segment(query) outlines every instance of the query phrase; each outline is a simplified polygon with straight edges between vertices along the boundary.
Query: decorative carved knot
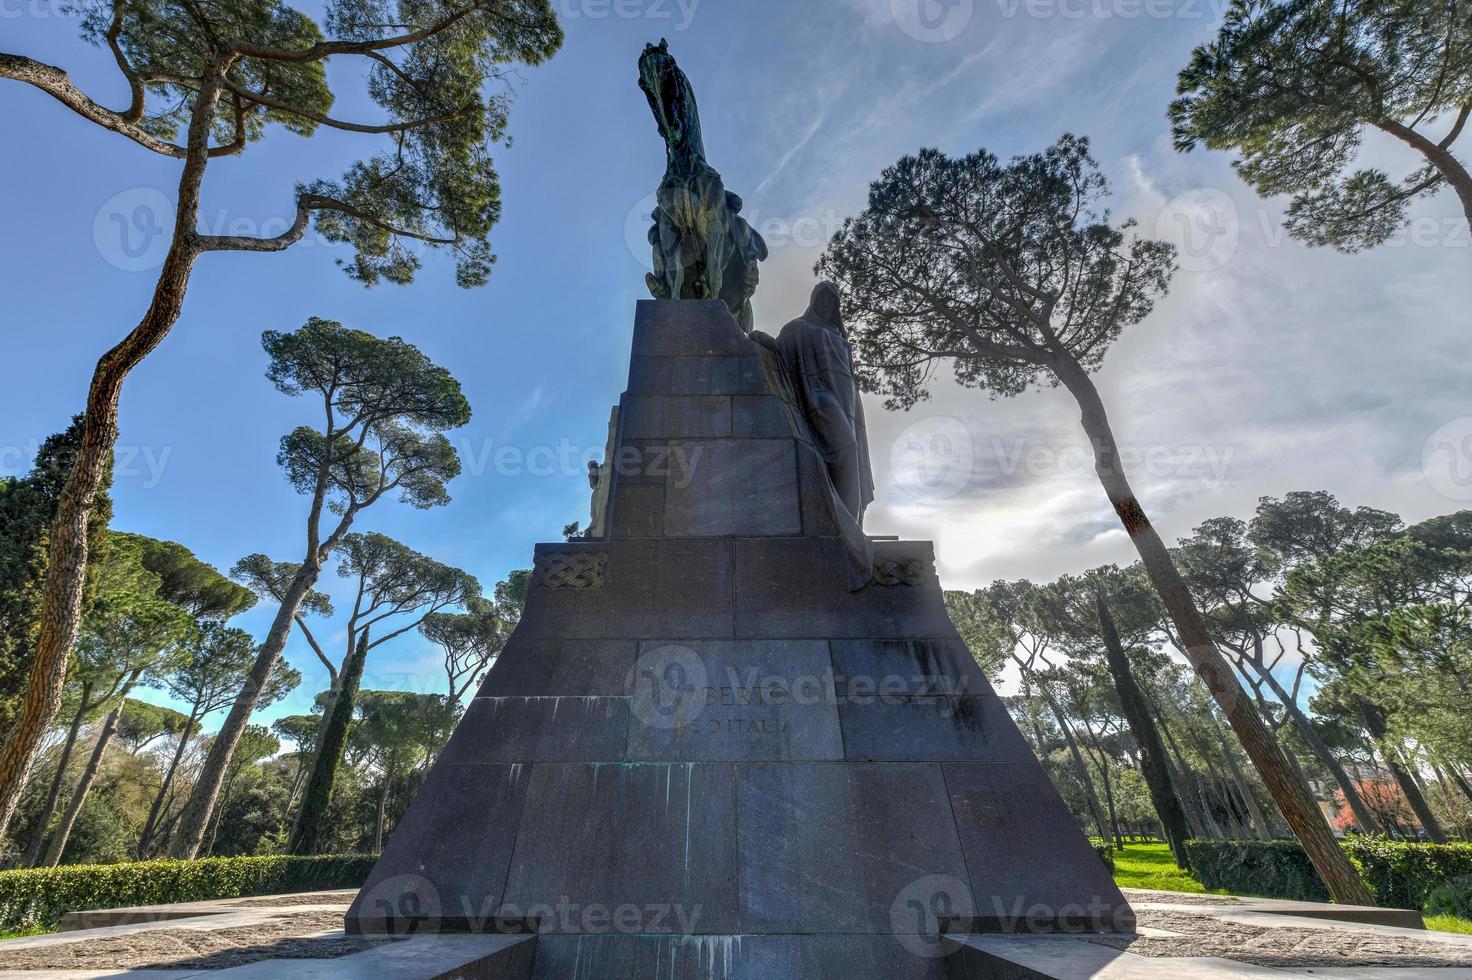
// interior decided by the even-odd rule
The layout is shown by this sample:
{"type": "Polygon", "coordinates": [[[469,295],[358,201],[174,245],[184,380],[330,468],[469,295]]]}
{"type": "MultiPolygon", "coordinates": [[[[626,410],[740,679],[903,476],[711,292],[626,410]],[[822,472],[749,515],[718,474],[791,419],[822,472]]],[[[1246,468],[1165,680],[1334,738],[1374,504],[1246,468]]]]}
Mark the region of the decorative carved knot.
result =
{"type": "Polygon", "coordinates": [[[604,588],[607,553],[583,553],[579,554],[554,554],[535,557],[534,563],[533,585],[549,588],[568,588],[581,589],[604,588]]]}
{"type": "Polygon", "coordinates": [[[917,559],[880,559],[875,562],[873,572],[872,583],[882,586],[916,586],[924,582],[926,569],[924,561],[917,559]]]}

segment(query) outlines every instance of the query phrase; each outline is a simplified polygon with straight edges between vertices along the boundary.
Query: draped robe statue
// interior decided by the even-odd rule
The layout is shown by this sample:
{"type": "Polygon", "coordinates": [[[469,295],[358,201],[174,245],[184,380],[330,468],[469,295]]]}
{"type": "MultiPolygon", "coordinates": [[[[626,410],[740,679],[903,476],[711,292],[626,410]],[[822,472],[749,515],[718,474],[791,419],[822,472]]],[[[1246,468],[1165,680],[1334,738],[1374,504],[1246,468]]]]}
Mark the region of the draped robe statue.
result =
{"type": "Polygon", "coordinates": [[[815,286],[807,312],[785,325],[775,340],[757,330],[750,337],[775,354],[781,368],[783,396],[805,423],[811,443],[824,462],[831,487],[832,510],[855,566],[854,589],[867,585],[872,569],[872,546],[862,529],[864,512],[875,497],[863,409],[852,373],[852,353],[842,321],[839,290],[829,281],[815,286]]]}

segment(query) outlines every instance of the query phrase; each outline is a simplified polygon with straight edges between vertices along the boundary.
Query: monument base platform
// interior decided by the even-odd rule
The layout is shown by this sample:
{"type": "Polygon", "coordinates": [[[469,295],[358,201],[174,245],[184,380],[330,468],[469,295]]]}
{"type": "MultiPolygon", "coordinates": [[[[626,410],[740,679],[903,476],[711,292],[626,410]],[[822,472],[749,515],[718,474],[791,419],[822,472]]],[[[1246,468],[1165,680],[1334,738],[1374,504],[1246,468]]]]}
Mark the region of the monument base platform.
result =
{"type": "Polygon", "coordinates": [[[346,917],[352,934],[537,929],[536,977],[940,979],[943,929],[1036,933],[1129,930],[1133,913],[947,617],[930,543],[872,539],[838,514],[826,464],[765,353],[716,301],[650,301],[638,305],[628,386],[616,413],[599,498],[608,501],[600,538],[537,546],[533,582],[522,618],[346,917]]]}

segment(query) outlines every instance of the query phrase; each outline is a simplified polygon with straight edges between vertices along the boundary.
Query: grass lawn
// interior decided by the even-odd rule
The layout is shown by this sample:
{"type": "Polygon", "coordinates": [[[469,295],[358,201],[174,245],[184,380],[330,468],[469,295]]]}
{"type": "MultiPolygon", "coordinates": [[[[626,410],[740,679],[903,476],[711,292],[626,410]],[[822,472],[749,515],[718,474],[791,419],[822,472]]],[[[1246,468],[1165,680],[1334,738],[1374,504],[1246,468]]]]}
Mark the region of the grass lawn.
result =
{"type": "Polygon", "coordinates": [[[28,937],[48,934],[54,931],[38,926],[7,932],[0,932],[0,940],[4,940],[28,937]]]}
{"type": "Polygon", "coordinates": [[[1113,851],[1115,866],[1115,882],[1122,887],[1193,893],[1204,893],[1208,890],[1189,873],[1177,867],[1168,846],[1163,843],[1129,843],[1124,851],[1113,851]]]}

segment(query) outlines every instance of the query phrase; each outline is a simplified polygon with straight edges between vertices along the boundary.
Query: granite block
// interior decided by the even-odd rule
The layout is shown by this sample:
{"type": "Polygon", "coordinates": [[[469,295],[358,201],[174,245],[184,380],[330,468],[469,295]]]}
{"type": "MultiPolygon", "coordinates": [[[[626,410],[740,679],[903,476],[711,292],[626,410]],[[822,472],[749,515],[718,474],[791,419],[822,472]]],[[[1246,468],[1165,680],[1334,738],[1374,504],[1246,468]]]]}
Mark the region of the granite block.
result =
{"type": "Polygon", "coordinates": [[[605,934],[539,937],[534,980],[610,980],[614,978],[657,978],[663,980],[881,980],[947,980],[947,960],[927,955],[916,955],[907,944],[891,936],[846,935],[832,936],[803,935],[667,936],[605,934]]]}
{"type": "Polygon", "coordinates": [[[974,921],[957,923],[951,931],[989,932],[1127,931],[1134,926],[1134,916],[1105,865],[1100,861],[1040,765],[1031,759],[1021,763],[946,763],[942,767],[965,860],[978,901],[974,921]]]}
{"type": "Polygon", "coordinates": [[[675,396],[629,395],[622,399],[620,409],[621,438],[625,440],[644,439],[680,439],[729,437],[731,433],[731,400],[729,396],[675,396]]]}
{"type": "Polygon", "coordinates": [[[664,535],[665,486],[659,485],[625,484],[616,481],[616,488],[610,501],[611,537],[659,537],[664,535]]]}
{"type": "Polygon", "coordinates": [[[836,687],[841,697],[852,687],[855,694],[886,693],[904,695],[992,695],[993,689],[964,643],[958,640],[864,639],[844,639],[831,642],[836,687]]]}
{"type": "Polygon", "coordinates": [[[522,697],[585,696],[619,697],[626,695],[628,675],[636,659],[638,643],[631,640],[526,640],[513,637],[497,657],[480,689],[478,696],[522,697]]]}
{"type": "Polygon", "coordinates": [[[483,931],[498,913],[531,772],[531,768],[518,765],[452,765],[439,761],[397,827],[347,914],[346,927],[350,933],[402,932],[418,928],[428,931],[483,931]]]}
{"type": "Polygon", "coordinates": [[[753,354],[741,356],[697,357],[674,358],[670,360],[670,377],[667,392],[674,395],[767,395],[768,388],[757,357],[753,354]]]}
{"type": "Polygon", "coordinates": [[[627,757],[632,761],[751,761],[842,760],[843,749],[827,644],[821,641],[732,641],[646,642],[641,645],[630,709],[627,757]]]}
{"type": "Polygon", "coordinates": [[[790,440],[714,440],[697,443],[676,444],[672,449],[695,463],[688,486],[666,485],[664,528],[668,536],[723,536],[736,534],[795,535],[802,533],[794,445],[790,440]]]}
{"type": "Polygon", "coordinates": [[[669,301],[641,300],[636,309],[632,348],[635,353],[644,356],[680,356],[728,354],[753,355],[756,347],[743,332],[721,300],[691,300],[669,301]]]}
{"type": "Polygon", "coordinates": [[[900,760],[1021,762],[1033,759],[1033,754],[997,695],[957,697],[945,696],[895,696],[879,693],[860,695],[852,686],[839,701],[839,712],[844,735],[846,759],[855,760],[900,760]]]}
{"type": "Polygon", "coordinates": [[[917,887],[923,890],[937,877],[949,882],[957,914],[966,914],[972,906],[963,859],[940,766],[926,763],[872,764],[793,763],[741,765],[736,772],[741,884],[741,924],[744,932],[882,933],[920,929],[907,905],[917,887]]]}
{"type": "Polygon", "coordinates": [[[773,396],[764,394],[756,396],[736,396],[732,398],[732,436],[738,438],[763,439],[793,439],[794,434],[788,421],[786,409],[780,400],[773,396]]]}
{"type": "Polygon", "coordinates": [[[667,638],[723,638],[732,636],[731,576],[730,543],[726,540],[689,538],[681,539],[616,539],[603,545],[540,546],[537,554],[606,553],[605,587],[584,589],[533,587],[514,636],[518,639],[580,639],[612,637],[627,640],[667,638]]]}
{"type": "Polygon", "coordinates": [[[546,764],[533,766],[507,884],[504,909],[540,919],[542,934],[572,931],[561,915],[532,914],[541,907],[600,907],[613,912],[624,905],[637,909],[638,921],[625,931],[647,933],[731,933],[737,931],[735,778],[732,766],[721,764],[632,765],[546,764]]]}
{"type": "MultiPolygon", "coordinates": [[[[858,592],[850,592],[838,570],[847,561],[841,540],[804,537],[796,538],[747,538],[734,541],[737,637],[779,637],[956,638],[955,631],[946,613],[939,588],[870,586],[858,592]]],[[[911,547],[906,551],[928,561],[928,549],[911,547]]]]}
{"type": "Polygon", "coordinates": [[[440,757],[448,765],[472,763],[617,762],[623,760],[628,727],[629,705],[625,697],[478,697],[473,700],[440,757]]]}

